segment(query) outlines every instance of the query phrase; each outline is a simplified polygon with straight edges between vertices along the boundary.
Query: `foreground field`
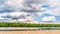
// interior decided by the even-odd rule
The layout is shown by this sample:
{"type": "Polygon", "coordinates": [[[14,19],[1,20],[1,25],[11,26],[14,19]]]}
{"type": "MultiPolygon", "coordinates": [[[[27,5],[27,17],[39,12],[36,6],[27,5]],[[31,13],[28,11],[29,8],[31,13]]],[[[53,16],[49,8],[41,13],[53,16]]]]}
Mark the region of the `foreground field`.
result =
{"type": "Polygon", "coordinates": [[[0,34],[60,34],[60,30],[41,30],[39,31],[0,31],[0,34]]]}

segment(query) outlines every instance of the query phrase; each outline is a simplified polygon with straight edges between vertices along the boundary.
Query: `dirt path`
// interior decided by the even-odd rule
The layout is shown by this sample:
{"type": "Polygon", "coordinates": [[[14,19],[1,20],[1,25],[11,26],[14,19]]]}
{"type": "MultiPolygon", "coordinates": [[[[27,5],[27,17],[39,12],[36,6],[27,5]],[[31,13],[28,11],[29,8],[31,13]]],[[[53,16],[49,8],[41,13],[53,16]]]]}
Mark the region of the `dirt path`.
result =
{"type": "Polygon", "coordinates": [[[42,30],[44,31],[0,31],[0,34],[60,34],[60,30],[49,30],[51,31],[47,30],[42,30]]]}

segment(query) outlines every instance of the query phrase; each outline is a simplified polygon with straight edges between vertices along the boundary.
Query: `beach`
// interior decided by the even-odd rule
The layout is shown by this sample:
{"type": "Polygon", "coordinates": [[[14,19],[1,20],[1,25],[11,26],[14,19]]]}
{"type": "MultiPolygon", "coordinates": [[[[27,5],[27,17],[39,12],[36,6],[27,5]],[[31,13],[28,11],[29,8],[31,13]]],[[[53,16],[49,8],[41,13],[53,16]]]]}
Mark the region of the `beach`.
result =
{"type": "Polygon", "coordinates": [[[60,30],[37,30],[35,31],[0,31],[0,34],[60,34],[60,30]]]}

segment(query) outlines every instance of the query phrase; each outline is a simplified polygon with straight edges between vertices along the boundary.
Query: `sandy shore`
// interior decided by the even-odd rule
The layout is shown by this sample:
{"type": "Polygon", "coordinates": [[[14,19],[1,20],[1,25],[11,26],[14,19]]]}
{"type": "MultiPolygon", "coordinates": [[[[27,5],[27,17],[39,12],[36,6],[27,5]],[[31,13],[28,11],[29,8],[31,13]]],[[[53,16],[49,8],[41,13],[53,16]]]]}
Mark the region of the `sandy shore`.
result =
{"type": "Polygon", "coordinates": [[[39,31],[0,31],[0,34],[60,34],[60,30],[41,30],[39,31]]]}

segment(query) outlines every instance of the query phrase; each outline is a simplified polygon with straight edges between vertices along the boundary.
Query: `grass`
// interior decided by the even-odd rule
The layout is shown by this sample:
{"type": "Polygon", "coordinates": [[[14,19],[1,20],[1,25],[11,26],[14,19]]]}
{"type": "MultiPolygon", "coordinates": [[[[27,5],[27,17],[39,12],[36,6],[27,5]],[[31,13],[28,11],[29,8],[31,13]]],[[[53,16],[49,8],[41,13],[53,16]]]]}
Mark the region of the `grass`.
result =
{"type": "Polygon", "coordinates": [[[32,24],[22,23],[18,23],[20,22],[16,23],[6,22],[0,22],[0,27],[60,27],[60,24],[32,24]]]}

